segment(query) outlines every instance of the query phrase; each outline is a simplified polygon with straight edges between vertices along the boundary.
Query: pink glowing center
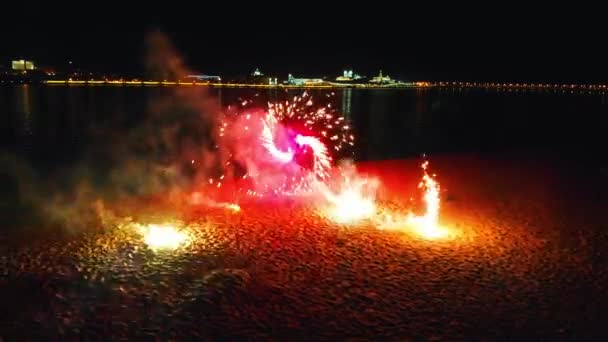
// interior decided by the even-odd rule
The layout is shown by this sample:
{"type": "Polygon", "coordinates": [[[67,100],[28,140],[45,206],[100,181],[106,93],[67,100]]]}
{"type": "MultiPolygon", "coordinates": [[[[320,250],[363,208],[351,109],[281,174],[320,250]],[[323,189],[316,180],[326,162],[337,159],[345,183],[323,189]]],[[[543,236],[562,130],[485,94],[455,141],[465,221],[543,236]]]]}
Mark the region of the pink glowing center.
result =
{"type": "MultiPolygon", "coordinates": [[[[323,143],[318,139],[314,137],[310,136],[305,136],[298,134],[295,139],[295,142],[300,146],[309,146],[317,157],[321,156],[326,155],[327,149],[323,143]]],[[[263,145],[274,158],[281,162],[290,162],[293,158],[295,154],[290,147],[287,151],[283,151],[276,147],[273,141],[264,134],[264,139],[263,145]]],[[[264,131],[268,128],[265,126],[264,131]]]]}
{"type": "Polygon", "coordinates": [[[287,151],[283,151],[277,148],[274,142],[273,133],[270,127],[274,127],[276,125],[276,121],[273,117],[269,117],[263,122],[262,137],[262,144],[271,155],[277,160],[283,163],[289,162],[294,158],[294,153],[289,147],[287,151]]]}
{"type": "MultiPolygon", "coordinates": [[[[328,150],[324,143],[317,138],[312,136],[306,136],[299,134],[295,137],[296,144],[301,147],[306,146],[310,147],[313,153],[314,161],[313,172],[318,178],[325,179],[328,175],[328,171],[331,166],[331,158],[328,153],[328,150]]],[[[263,127],[262,136],[262,144],[274,159],[282,163],[286,163],[290,162],[294,159],[295,153],[290,147],[286,151],[280,150],[275,144],[273,140],[273,134],[270,126],[275,123],[271,121],[270,124],[265,123],[263,127]]]]}

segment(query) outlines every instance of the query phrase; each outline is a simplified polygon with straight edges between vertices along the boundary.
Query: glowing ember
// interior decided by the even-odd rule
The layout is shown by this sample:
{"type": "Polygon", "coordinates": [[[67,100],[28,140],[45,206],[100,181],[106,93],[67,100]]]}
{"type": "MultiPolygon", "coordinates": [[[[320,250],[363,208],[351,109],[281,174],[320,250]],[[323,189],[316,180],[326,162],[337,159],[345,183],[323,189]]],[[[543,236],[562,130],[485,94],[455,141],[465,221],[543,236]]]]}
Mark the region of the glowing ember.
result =
{"type": "Polygon", "coordinates": [[[195,192],[190,195],[188,199],[188,203],[192,205],[203,205],[216,208],[224,208],[236,212],[240,212],[241,210],[240,206],[236,203],[222,202],[218,202],[209,198],[205,197],[201,192],[195,192]]]}
{"type": "Polygon", "coordinates": [[[140,227],[140,233],[144,236],[144,241],[152,250],[173,250],[178,248],[186,243],[191,239],[187,232],[181,230],[170,224],[165,224],[161,225],[155,224],[150,224],[140,227]]]}
{"type": "Polygon", "coordinates": [[[227,203],[226,208],[236,212],[240,212],[241,210],[240,206],[238,204],[234,204],[230,203],[232,204],[228,204],[227,203]]]}

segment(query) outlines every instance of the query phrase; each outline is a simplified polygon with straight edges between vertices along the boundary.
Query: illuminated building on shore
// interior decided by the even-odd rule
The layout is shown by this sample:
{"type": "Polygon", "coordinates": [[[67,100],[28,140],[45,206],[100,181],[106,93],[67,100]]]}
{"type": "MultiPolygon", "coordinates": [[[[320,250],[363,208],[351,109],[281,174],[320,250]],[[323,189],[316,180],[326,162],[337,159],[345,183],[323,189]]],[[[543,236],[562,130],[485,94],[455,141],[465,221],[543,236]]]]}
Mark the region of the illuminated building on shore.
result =
{"type": "Polygon", "coordinates": [[[364,78],[360,75],[355,73],[354,75],[352,68],[351,70],[344,70],[343,75],[336,78],[336,81],[347,81],[345,82],[357,80],[364,78]]]}
{"type": "Polygon", "coordinates": [[[22,71],[33,70],[35,69],[34,62],[25,60],[21,59],[23,60],[13,60],[12,63],[12,68],[13,70],[22,71]]]}
{"type": "Polygon", "coordinates": [[[381,84],[389,84],[396,83],[395,81],[391,79],[387,74],[387,76],[383,76],[382,71],[381,69],[378,76],[374,77],[369,81],[370,83],[381,84]]]}
{"type": "Polygon", "coordinates": [[[272,75],[266,75],[262,72],[261,72],[259,68],[257,68],[248,76],[247,81],[247,83],[253,84],[264,85],[277,85],[277,78],[272,75]]]}
{"type": "Polygon", "coordinates": [[[288,77],[287,84],[292,85],[300,86],[307,85],[314,85],[323,84],[326,82],[322,79],[316,78],[294,78],[292,74],[289,74],[288,77]]]}
{"type": "Polygon", "coordinates": [[[189,81],[198,82],[200,81],[205,82],[209,82],[213,81],[218,82],[222,81],[220,76],[208,75],[189,75],[185,77],[185,81],[189,81]]]}

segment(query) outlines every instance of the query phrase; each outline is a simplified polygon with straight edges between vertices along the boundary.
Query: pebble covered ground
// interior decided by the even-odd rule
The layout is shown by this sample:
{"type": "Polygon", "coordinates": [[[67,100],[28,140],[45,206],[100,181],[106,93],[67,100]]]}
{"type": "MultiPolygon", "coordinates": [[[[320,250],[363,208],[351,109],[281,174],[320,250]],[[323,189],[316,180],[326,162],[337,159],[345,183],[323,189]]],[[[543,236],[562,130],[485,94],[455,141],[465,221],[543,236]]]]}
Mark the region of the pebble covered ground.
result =
{"type": "MultiPolygon", "coordinates": [[[[386,340],[543,339],[587,339],[608,337],[604,326],[608,309],[608,218],[607,177],[601,173],[572,171],[541,162],[502,162],[463,156],[436,158],[430,162],[442,186],[441,223],[459,234],[446,240],[428,241],[406,232],[380,230],[368,223],[344,227],[325,220],[310,204],[291,200],[243,203],[241,213],[217,208],[182,208],[177,214],[194,236],[192,243],[176,252],[155,252],[147,248],[138,234],[126,226],[67,233],[28,230],[27,234],[3,234],[0,286],[0,336],[5,340],[169,340],[272,340],[357,338],[386,340]]],[[[418,160],[367,163],[359,168],[380,177],[384,185],[383,203],[400,210],[407,210],[406,198],[416,195],[416,184],[420,177],[418,160]]],[[[146,214],[136,213],[132,217],[137,221],[146,214]]]]}

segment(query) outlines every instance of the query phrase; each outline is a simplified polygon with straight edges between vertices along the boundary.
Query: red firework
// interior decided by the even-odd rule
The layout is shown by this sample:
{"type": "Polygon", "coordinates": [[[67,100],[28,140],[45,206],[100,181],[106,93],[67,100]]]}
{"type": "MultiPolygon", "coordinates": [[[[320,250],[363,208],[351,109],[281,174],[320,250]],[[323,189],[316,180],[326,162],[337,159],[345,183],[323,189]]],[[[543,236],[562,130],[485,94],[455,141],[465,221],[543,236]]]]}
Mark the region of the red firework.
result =
{"type": "MultiPolygon", "coordinates": [[[[294,195],[312,192],[315,182],[324,182],[328,179],[333,160],[332,154],[342,153],[346,148],[354,145],[354,136],[347,122],[330,104],[323,106],[315,106],[312,97],[307,92],[300,96],[296,96],[290,101],[282,101],[268,104],[265,110],[250,108],[250,103],[246,101],[241,102],[241,109],[237,112],[226,116],[219,128],[219,146],[229,152],[229,160],[224,164],[228,167],[240,168],[244,171],[237,178],[248,179],[250,183],[241,187],[247,194],[261,196],[269,194],[282,195],[294,195]]],[[[227,169],[220,178],[224,179],[227,169]]]]}

